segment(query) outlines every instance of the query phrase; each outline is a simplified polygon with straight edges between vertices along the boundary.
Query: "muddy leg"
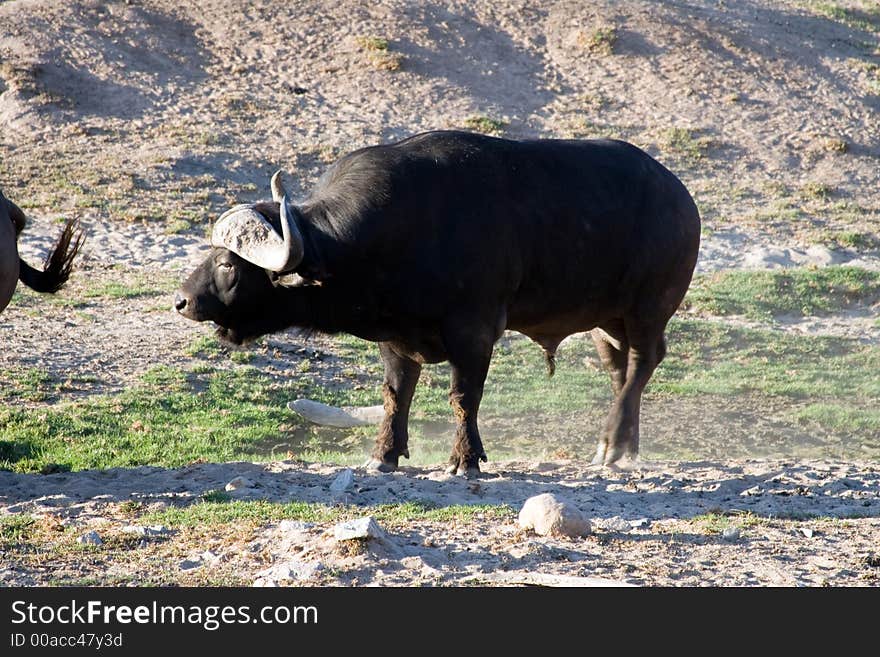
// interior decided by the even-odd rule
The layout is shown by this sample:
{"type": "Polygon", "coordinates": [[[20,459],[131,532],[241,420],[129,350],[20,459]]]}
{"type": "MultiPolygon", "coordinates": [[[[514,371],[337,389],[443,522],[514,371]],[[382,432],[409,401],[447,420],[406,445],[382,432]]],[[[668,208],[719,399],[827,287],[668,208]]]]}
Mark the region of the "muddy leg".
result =
{"type": "Polygon", "coordinates": [[[594,463],[611,464],[624,457],[637,458],[639,449],[639,419],[641,395],[655,369],[665,355],[665,342],[662,332],[641,332],[635,335],[628,331],[630,343],[627,355],[626,378],[616,398],[606,422],[603,438],[599,445],[594,463]]]}
{"type": "MultiPolygon", "coordinates": [[[[613,395],[616,402],[626,382],[629,346],[624,329],[622,320],[592,330],[591,335],[604,368],[608,372],[611,379],[613,395]]],[[[607,447],[607,428],[599,437],[596,453],[593,460],[594,464],[604,464],[607,447]]]]}
{"type": "Polygon", "coordinates": [[[452,368],[451,392],[449,396],[456,423],[455,441],[447,473],[472,477],[480,473],[479,462],[487,460],[478,429],[477,416],[495,339],[494,330],[484,329],[476,329],[462,336],[457,332],[446,337],[447,354],[452,368]]]}
{"type": "Polygon", "coordinates": [[[385,377],[383,385],[383,399],[385,415],[378,434],[368,467],[377,469],[382,472],[389,472],[397,469],[400,455],[409,458],[408,445],[408,416],[412,399],[421,370],[421,365],[413,360],[399,355],[386,343],[378,343],[385,370],[385,377]]]}

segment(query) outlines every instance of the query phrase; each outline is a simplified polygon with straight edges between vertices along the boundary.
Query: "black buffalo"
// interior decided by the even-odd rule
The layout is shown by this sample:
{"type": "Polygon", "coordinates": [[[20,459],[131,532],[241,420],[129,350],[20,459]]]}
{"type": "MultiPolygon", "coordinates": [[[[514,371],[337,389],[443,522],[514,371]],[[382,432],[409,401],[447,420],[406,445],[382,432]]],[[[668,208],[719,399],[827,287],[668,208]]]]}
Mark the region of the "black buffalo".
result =
{"type": "Polygon", "coordinates": [[[345,332],[378,343],[385,370],[383,393],[385,414],[373,453],[373,466],[385,471],[397,468],[399,456],[408,456],[408,412],[423,363],[449,361],[452,368],[450,400],[457,426],[450,471],[471,475],[486,458],[476,420],[494,344],[507,328],[524,334],[542,346],[552,368],[554,351],[567,335],[589,330],[611,378],[615,399],[600,439],[594,462],[609,464],[638,454],[640,396],[666,351],[664,329],[689,287],[698,252],[701,222],[694,201],[677,177],[637,147],[617,140],[508,140],[461,132],[427,132],[396,143],[365,148],[345,156],[328,169],[308,198],[294,204],[274,176],[272,202],[236,206],[216,221],[210,254],[183,284],[175,300],[178,312],[195,321],[215,321],[221,338],[237,344],[291,327],[328,333],[345,332]]]}
{"type": "Polygon", "coordinates": [[[77,221],[69,220],[62,231],[54,248],[45,261],[43,270],[34,269],[19,257],[17,245],[18,238],[26,224],[26,218],[20,207],[7,199],[0,191],[0,311],[4,310],[11,299],[19,281],[38,292],[53,293],[60,289],[69,278],[73,263],[82,243],[82,234],[77,231],[77,221]]]}

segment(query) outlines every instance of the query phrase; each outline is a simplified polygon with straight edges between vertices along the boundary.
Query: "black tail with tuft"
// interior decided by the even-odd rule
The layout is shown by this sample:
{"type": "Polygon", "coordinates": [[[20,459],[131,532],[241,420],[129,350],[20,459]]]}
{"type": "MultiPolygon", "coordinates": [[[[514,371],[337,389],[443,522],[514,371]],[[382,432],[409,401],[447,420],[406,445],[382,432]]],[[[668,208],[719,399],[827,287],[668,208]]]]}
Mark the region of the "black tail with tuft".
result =
{"type": "Polygon", "coordinates": [[[65,284],[69,277],[72,269],[74,259],[81,248],[84,238],[82,231],[78,230],[78,223],[76,219],[70,219],[66,224],[53,250],[46,258],[42,271],[32,267],[20,259],[20,281],[37,292],[46,293],[53,293],[57,291],[65,284]]]}

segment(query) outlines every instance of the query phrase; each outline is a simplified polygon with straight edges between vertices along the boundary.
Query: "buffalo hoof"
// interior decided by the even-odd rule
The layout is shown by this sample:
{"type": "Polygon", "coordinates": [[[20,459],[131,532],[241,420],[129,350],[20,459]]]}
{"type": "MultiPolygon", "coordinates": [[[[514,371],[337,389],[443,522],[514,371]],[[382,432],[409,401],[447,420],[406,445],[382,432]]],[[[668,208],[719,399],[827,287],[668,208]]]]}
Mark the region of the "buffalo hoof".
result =
{"type": "Polygon", "coordinates": [[[457,476],[461,476],[470,479],[480,477],[482,473],[479,466],[479,461],[485,462],[488,460],[484,452],[476,459],[459,458],[454,456],[450,460],[450,464],[445,470],[446,474],[457,476]]]}
{"type": "Polygon", "coordinates": [[[445,469],[446,474],[463,477],[467,479],[474,479],[482,476],[482,473],[478,465],[467,466],[465,465],[452,464],[445,469]]]}
{"type": "Polygon", "coordinates": [[[393,462],[382,461],[377,459],[371,459],[363,466],[368,473],[376,474],[377,473],[385,474],[393,472],[398,468],[397,463],[393,462]]]}
{"type": "Polygon", "coordinates": [[[594,465],[612,466],[633,463],[638,460],[638,453],[620,445],[607,446],[603,443],[598,446],[595,456],[591,463],[594,465]]]}

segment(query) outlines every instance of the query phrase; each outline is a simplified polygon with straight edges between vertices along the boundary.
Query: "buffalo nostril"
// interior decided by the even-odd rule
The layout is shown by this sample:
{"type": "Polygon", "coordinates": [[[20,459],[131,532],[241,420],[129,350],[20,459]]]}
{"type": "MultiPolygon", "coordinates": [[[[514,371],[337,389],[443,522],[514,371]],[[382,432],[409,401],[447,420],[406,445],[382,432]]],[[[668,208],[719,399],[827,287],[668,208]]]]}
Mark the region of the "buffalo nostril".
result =
{"type": "Polygon", "coordinates": [[[175,302],[174,304],[177,311],[182,311],[186,306],[188,302],[187,298],[183,296],[178,292],[175,297],[175,302]]]}

